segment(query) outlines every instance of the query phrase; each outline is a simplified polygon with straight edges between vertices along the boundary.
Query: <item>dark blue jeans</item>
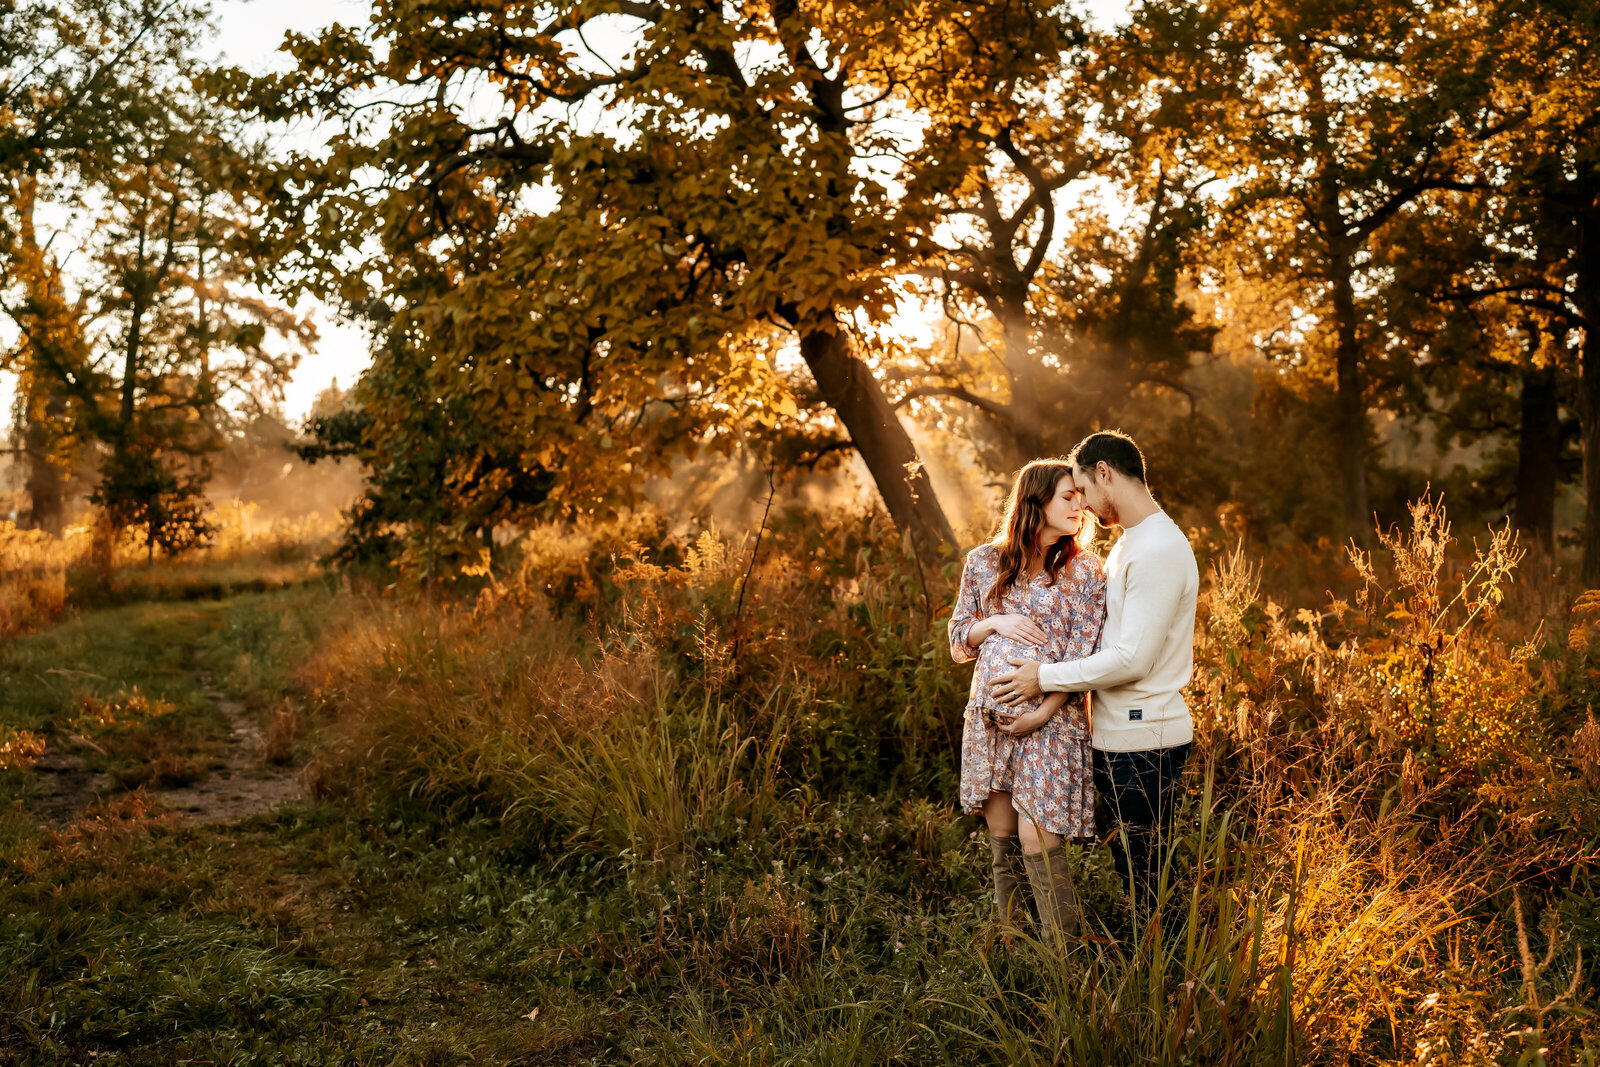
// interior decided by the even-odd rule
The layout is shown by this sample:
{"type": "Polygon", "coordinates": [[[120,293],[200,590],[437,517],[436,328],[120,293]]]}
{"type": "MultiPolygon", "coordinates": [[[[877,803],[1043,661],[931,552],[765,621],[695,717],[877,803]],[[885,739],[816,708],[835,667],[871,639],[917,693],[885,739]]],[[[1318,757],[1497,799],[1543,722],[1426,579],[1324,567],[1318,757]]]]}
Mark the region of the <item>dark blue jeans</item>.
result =
{"type": "Polygon", "coordinates": [[[1177,799],[1177,788],[1191,745],[1186,743],[1165,749],[1128,752],[1093,751],[1093,772],[1099,809],[1098,830],[1108,836],[1119,873],[1125,878],[1139,915],[1149,916],[1155,905],[1164,845],[1169,835],[1177,799]]]}

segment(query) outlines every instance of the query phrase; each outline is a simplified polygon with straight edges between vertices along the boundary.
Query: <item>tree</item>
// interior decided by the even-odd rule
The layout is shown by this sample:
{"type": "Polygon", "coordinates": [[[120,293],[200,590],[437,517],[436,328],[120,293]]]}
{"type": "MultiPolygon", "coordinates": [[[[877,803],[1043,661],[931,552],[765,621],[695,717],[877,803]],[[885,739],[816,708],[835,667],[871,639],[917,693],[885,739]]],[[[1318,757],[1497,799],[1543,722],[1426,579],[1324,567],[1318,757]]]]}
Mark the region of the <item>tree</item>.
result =
{"type": "Polygon", "coordinates": [[[1373,252],[1395,220],[1443,192],[1473,188],[1491,57],[1478,45],[1487,23],[1481,6],[1276,0],[1266,4],[1219,0],[1208,4],[1148,4],[1134,26],[1146,49],[1187,85],[1212,85],[1214,92],[1194,95],[1183,120],[1213,146],[1210,163],[1228,182],[1213,239],[1237,277],[1280,279],[1285,287],[1287,328],[1279,335],[1285,357],[1331,382],[1347,534],[1363,538],[1371,526],[1367,481],[1372,377],[1385,354],[1384,325],[1375,313],[1387,280],[1373,265],[1373,252]]]}
{"type": "Polygon", "coordinates": [[[1431,413],[1443,448],[1490,446],[1484,462],[1469,468],[1446,489],[1458,505],[1510,517],[1530,542],[1550,555],[1555,549],[1555,508],[1559,484],[1578,475],[1577,358],[1567,324],[1503,289],[1503,282],[1560,277],[1566,250],[1552,251],[1535,203],[1507,195],[1503,187],[1488,185],[1459,199],[1459,210],[1418,211],[1397,225],[1376,263],[1393,277],[1382,314],[1412,359],[1395,367],[1384,391],[1403,400],[1393,406],[1431,413]]]}
{"type": "Polygon", "coordinates": [[[279,389],[299,357],[295,346],[315,336],[308,323],[253,294],[245,282],[253,267],[247,185],[256,160],[232,147],[240,142],[228,116],[210,111],[203,99],[182,100],[171,115],[172,126],[141,142],[103,188],[108,207],[99,226],[98,259],[108,283],[98,309],[106,320],[100,336],[108,349],[115,344],[117,368],[104,383],[115,388],[115,410],[99,409],[87,420],[110,453],[93,500],[105,510],[113,528],[143,526],[148,544],[176,552],[208,536],[202,505],[208,455],[218,449],[229,403],[258,407],[279,389]]]}
{"type": "MultiPolygon", "coordinates": [[[[1600,14],[1593,5],[1555,0],[1507,0],[1495,6],[1493,108],[1496,136],[1485,143],[1489,214],[1494,220],[1491,252],[1457,274],[1443,295],[1457,301],[1498,304],[1516,310],[1527,324],[1524,334],[1538,340],[1535,371],[1559,364],[1559,353],[1577,353],[1585,497],[1583,576],[1586,584],[1600,587],[1600,357],[1592,343],[1600,319],[1600,90],[1593,73],[1600,61],[1600,14]]],[[[1550,388],[1534,376],[1535,412],[1550,402],[1541,398],[1550,388]]],[[[1547,466],[1532,456],[1530,466],[1542,470],[1547,466]]]]}
{"type": "Polygon", "coordinates": [[[76,0],[69,4],[35,0],[9,0],[0,7],[0,182],[8,202],[17,194],[16,182],[29,178],[93,175],[98,161],[114,156],[116,149],[159,111],[159,100],[149,92],[149,78],[171,70],[194,46],[206,23],[203,6],[178,0],[76,0]]]}
{"type": "Polygon", "coordinates": [[[30,526],[58,535],[63,526],[65,471],[70,468],[72,454],[80,444],[67,417],[68,403],[57,383],[60,368],[82,368],[88,359],[82,328],[82,302],[68,302],[60,269],[39,245],[34,217],[37,180],[30,177],[17,183],[16,218],[17,231],[10,255],[10,274],[19,302],[10,315],[19,328],[19,341],[4,361],[18,370],[17,418],[29,466],[30,526]]]}
{"type": "MultiPolygon", "coordinates": [[[[776,363],[787,352],[799,358],[868,467],[890,514],[924,553],[950,545],[950,527],[859,341],[861,327],[886,321],[897,301],[895,276],[919,268],[937,212],[911,191],[965,179],[995,131],[959,132],[998,65],[1014,61],[1016,39],[1048,38],[1051,17],[1028,7],[936,4],[908,20],[901,12],[859,6],[619,4],[505,5],[435,2],[381,10],[363,35],[335,29],[318,40],[292,42],[301,70],[253,89],[265,117],[330,109],[347,125],[321,159],[296,161],[285,173],[285,209],[279,225],[287,270],[356,307],[371,307],[372,294],[348,280],[369,271],[386,306],[426,354],[431,396],[467,395],[498,438],[519,444],[523,469],[555,471],[546,512],[602,507],[611,489],[662,463],[673,448],[735,447],[743,425],[767,423],[797,408],[776,363]],[[607,28],[629,44],[605,62],[581,43],[607,28]],[[926,142],[952,146],[947,153],[909,153],[911,115],[926,142]],[[388,127],[372,124],[372,92],[390,104],[388,127]],[[375,197],[358,196],[365,174],[381,175],[375,197]],[[379,235],[379,256],[358,252],[367,234],[379,235]],[[301,256],[290,249],[308,234],[318,243],[301,256]]],[[[463,457],[450,483],[463,484],[485,456],[463,457]]]]}
{"type": "Polygon", "coordinates": [[[314,411],[306,421],[304,439],[293,450],[309,463],[346,456],[358,460],[367,471],[365,494],[346,515],[347,528],[333,559],[345,565],[392,561],[410,576],[428,583],[476,566],[492,555],[494,522],[499,515],[533,513],[547,502],[554,480],[549,471],[524,465],[519,444],[498,434],[479,418],[470,394],[433,395],[429,362],[400,329],[387,329],[373,365],[342,404],[331,410],[314,411]]]}
{"type": "MultiPolygon", "coordinates": [[[[1095,144],[1087,119],[1094,102],[1091,65],[1095,57],[1091,35],[1074,19],[1046,27],[1055,32],[994,67],[995,82],[967,100],[972,112],[962,121],[942,124],[943,143],[924,144],[925,153],[960,158],[979,144],[983,151],[966,181],[949,185],[944,171],[930,171],[928,196],[945,224],[926,235],[936,251],[925,270],[940,285],[937,295],[949,320],[956,324],[955,341],[947,353],[900,372],[909,382],[896,407],[936,398],[972,405],[997,427],[1004,441],[1003,458],[993,465],[1007,469],[1044,454],[1054,406],[1063,393],[1049,381],[1064,370],[1041,336],[1036,284],[1059,235],[1058,195],[1065,186],[1103,167],[1107,153],[1095,144]],[[982,315],[987,315],[1000,334],[993,358],[1004,393],[995,395],[961,343],[963,326],[983,341],[982,315]]],[[[987,355],[991,347],[985,341],[977,347],[987,355]]]]}
{"type": "Polygon", "coordinates": [[[65,505],[63,486],[77,443],[69,418],[69,400],[47,366],[81,364],[82,338],[73,338],[75,310],[63,303],[66,283],[36,237],[35,207],[41,196],[56,202],[79,203],[124,145],[151,122],[156,112],[148,83],[160,80],[192,45],[203,23],[198,6],[170,0],[78,0],[74,3],[14,2],[0,5],[0,295],[0,309],[24,335],[13,353],[0,353],[0,369],[19,373],[18,433],[29,468],[30,523],[58,533],[65,505]]]}
{"type": "Polygon", "coordinates": [[[142,121],[118,140],[78,151],[68,173],[26,174],[18,179],[11,301],[6,308],[21,337],[6,362],[21,373],[32,423],[60,440],[102,450],[93,501],[102,508],[108,537],[125,526],[140,526],[150,547],[177,551],[207,536],[202,495],[207,472],[204,456],[216,448],[231,405],[258,403],[278,388],[295,361],[293,350],[272,351],[274,335],[293,343],[310,338],[308,325],[254,293],[245,282],[250,269],[251,187],[260,167],[235,119],[192,91],[194,70],[186,55],[125,53],[121,73],[128,112],[142,121]],[[95,213],[91,225],[62,227],[42,242],[34,224],[34,204],[41,188],[66,205],[95,213]]]}
{"type": "Polygon", "coordinates": [[[1164,117],[1183,88],[1164,81],[1119,34],[1090,34],[1079,28],[1072,44],[1032,70],[1033,84],[1012,83],[1002,95],[1009,103],[985,167],[946,203],[955,239],[936,270],[947,315],[957,324],[956,342],[903,371],[911,383],[900,403],[939,401],[941,420],[949,420],[953,405],[970,405],[1004,442],[990,465],[1001,470],[1051,451],[1062,451],[1091,430],[1125,422],[1130,411],[1151,406],[1142,385],[1182,395],[1193,415],[1193,398],[1183,381],[1195,353],[1209,349],[1211,330],[1197,322],[1184,287],[1192,275],[1183,254],[1203,224],[1197,192],[1212,179],[1185,136],[1164,117]],[[1096,184],[1103,196],[1062,203],[1062,191],[1071,183],[1096,184]],[[960,344],[964,326],[981,340],[974,346],[960,344]],[[985,316],[999,336],[999,345],[988,344],[985,316]],[[1123,217],[1111,218],[1104,201],[1115,203],[1123,217]]]}

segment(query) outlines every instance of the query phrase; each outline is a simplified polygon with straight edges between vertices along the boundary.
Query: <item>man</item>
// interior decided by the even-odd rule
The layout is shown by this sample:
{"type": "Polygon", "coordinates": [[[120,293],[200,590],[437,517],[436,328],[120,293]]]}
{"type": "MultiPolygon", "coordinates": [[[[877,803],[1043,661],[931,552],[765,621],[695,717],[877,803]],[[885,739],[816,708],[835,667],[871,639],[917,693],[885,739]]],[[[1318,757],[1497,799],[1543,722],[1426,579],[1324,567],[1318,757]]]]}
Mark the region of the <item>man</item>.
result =
{"type": "Polygon", "coordinates": [[[1121,432],[1100,432],[1085,438],[1069,455],[1075,486],[1082,492],[1084,507],[1104,525],[1122,526],[1123,534],[1107,558],[1106,618],[1098,651],[1082,659],[1046,665],[1012,656],[1016,671],[996,677],[995,698],[1009,704],[1050,691],[1092,691],[1092,740],[1095,784],[1098,794],[1125,834],[1111,838],[1113,850],[1139,911],[1147,916],[1154,906],[1161,862],[1161,838],[1171,823],[1177,783],[1190,748],[1194,726],[1181,692],[1191,678],[1198,569],[1186,536],[1155,502],[1146,486],[1144,458],[1134,441],[1121,432]]]}

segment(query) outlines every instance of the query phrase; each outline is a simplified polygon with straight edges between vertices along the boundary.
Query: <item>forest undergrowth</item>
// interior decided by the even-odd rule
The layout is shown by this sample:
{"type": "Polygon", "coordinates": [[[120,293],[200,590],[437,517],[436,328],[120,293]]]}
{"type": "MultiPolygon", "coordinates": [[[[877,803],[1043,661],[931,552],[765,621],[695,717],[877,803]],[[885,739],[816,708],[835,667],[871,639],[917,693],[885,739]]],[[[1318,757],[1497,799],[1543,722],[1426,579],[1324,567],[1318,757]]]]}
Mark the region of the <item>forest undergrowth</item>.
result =
{"type": "Polygon", "coordinates": [[[1074,856],[1092,936],[1066,954],[995,936],[982,825],[953,809],[966,671],[950,664],[942,623],[959,562],[919,563],[880,518],[781,514],[758,545],[705,533],[686,539],[651,517],[570,534],[532,533],[471,590],[399,592],[315,584],[215,602],[92,609],[65,626],[16,639],[0,656],[5,679],[42,678],[0,705],[13,763],[1,835],[0,1049],[23,1062],[584,1063],[1594,1063],[1600,918],[1593,882],[1600,835],[1600,730],[1588,708],[1600,673],[1600,595],[1569,589],[1549,566],[1528,566],[1505,534],[1455,544],[1441,507],[1425,502],[1370,555],[1353,555],[1325,604],[1284,605],[1262,589],[1261,570],[1243,550],[1208,561],[1192,697],[1198,736],[1165,883],[1161,921],[1127,913],[1103,845],[1074,856]],[[230,826],[198,826],[134,793],[110,793],[63,826],[31,815],[24,732],[45,744],[105,740],[70,710],[123,691],[183,704],[151,656],[108,662],[101,650],[136,611],[190,612],[186,641],[202,646],[218,681],[272,725],[283,757],[302,764],[309,799],[230,826]],[[52,655],[95,677],[50,673],[52,655]]]}

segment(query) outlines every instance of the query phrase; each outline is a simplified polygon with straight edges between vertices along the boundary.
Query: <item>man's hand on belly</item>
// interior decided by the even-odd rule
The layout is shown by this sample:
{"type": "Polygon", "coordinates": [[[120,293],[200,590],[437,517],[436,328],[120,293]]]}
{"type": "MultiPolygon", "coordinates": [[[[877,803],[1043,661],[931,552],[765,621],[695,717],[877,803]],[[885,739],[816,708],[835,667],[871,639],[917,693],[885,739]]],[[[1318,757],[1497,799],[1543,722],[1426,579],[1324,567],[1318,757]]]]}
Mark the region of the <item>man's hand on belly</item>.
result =
{"type": "Polygon", "coordinates": [[[1042,696],[1043,692],[1038,682],[1039,663],[1034,660],[1016,656],[1009,656],[1007,661],[1018,669],[994,677],[991,692],[995,699],[1001,703],[1011,705],[1042,696]]]}

